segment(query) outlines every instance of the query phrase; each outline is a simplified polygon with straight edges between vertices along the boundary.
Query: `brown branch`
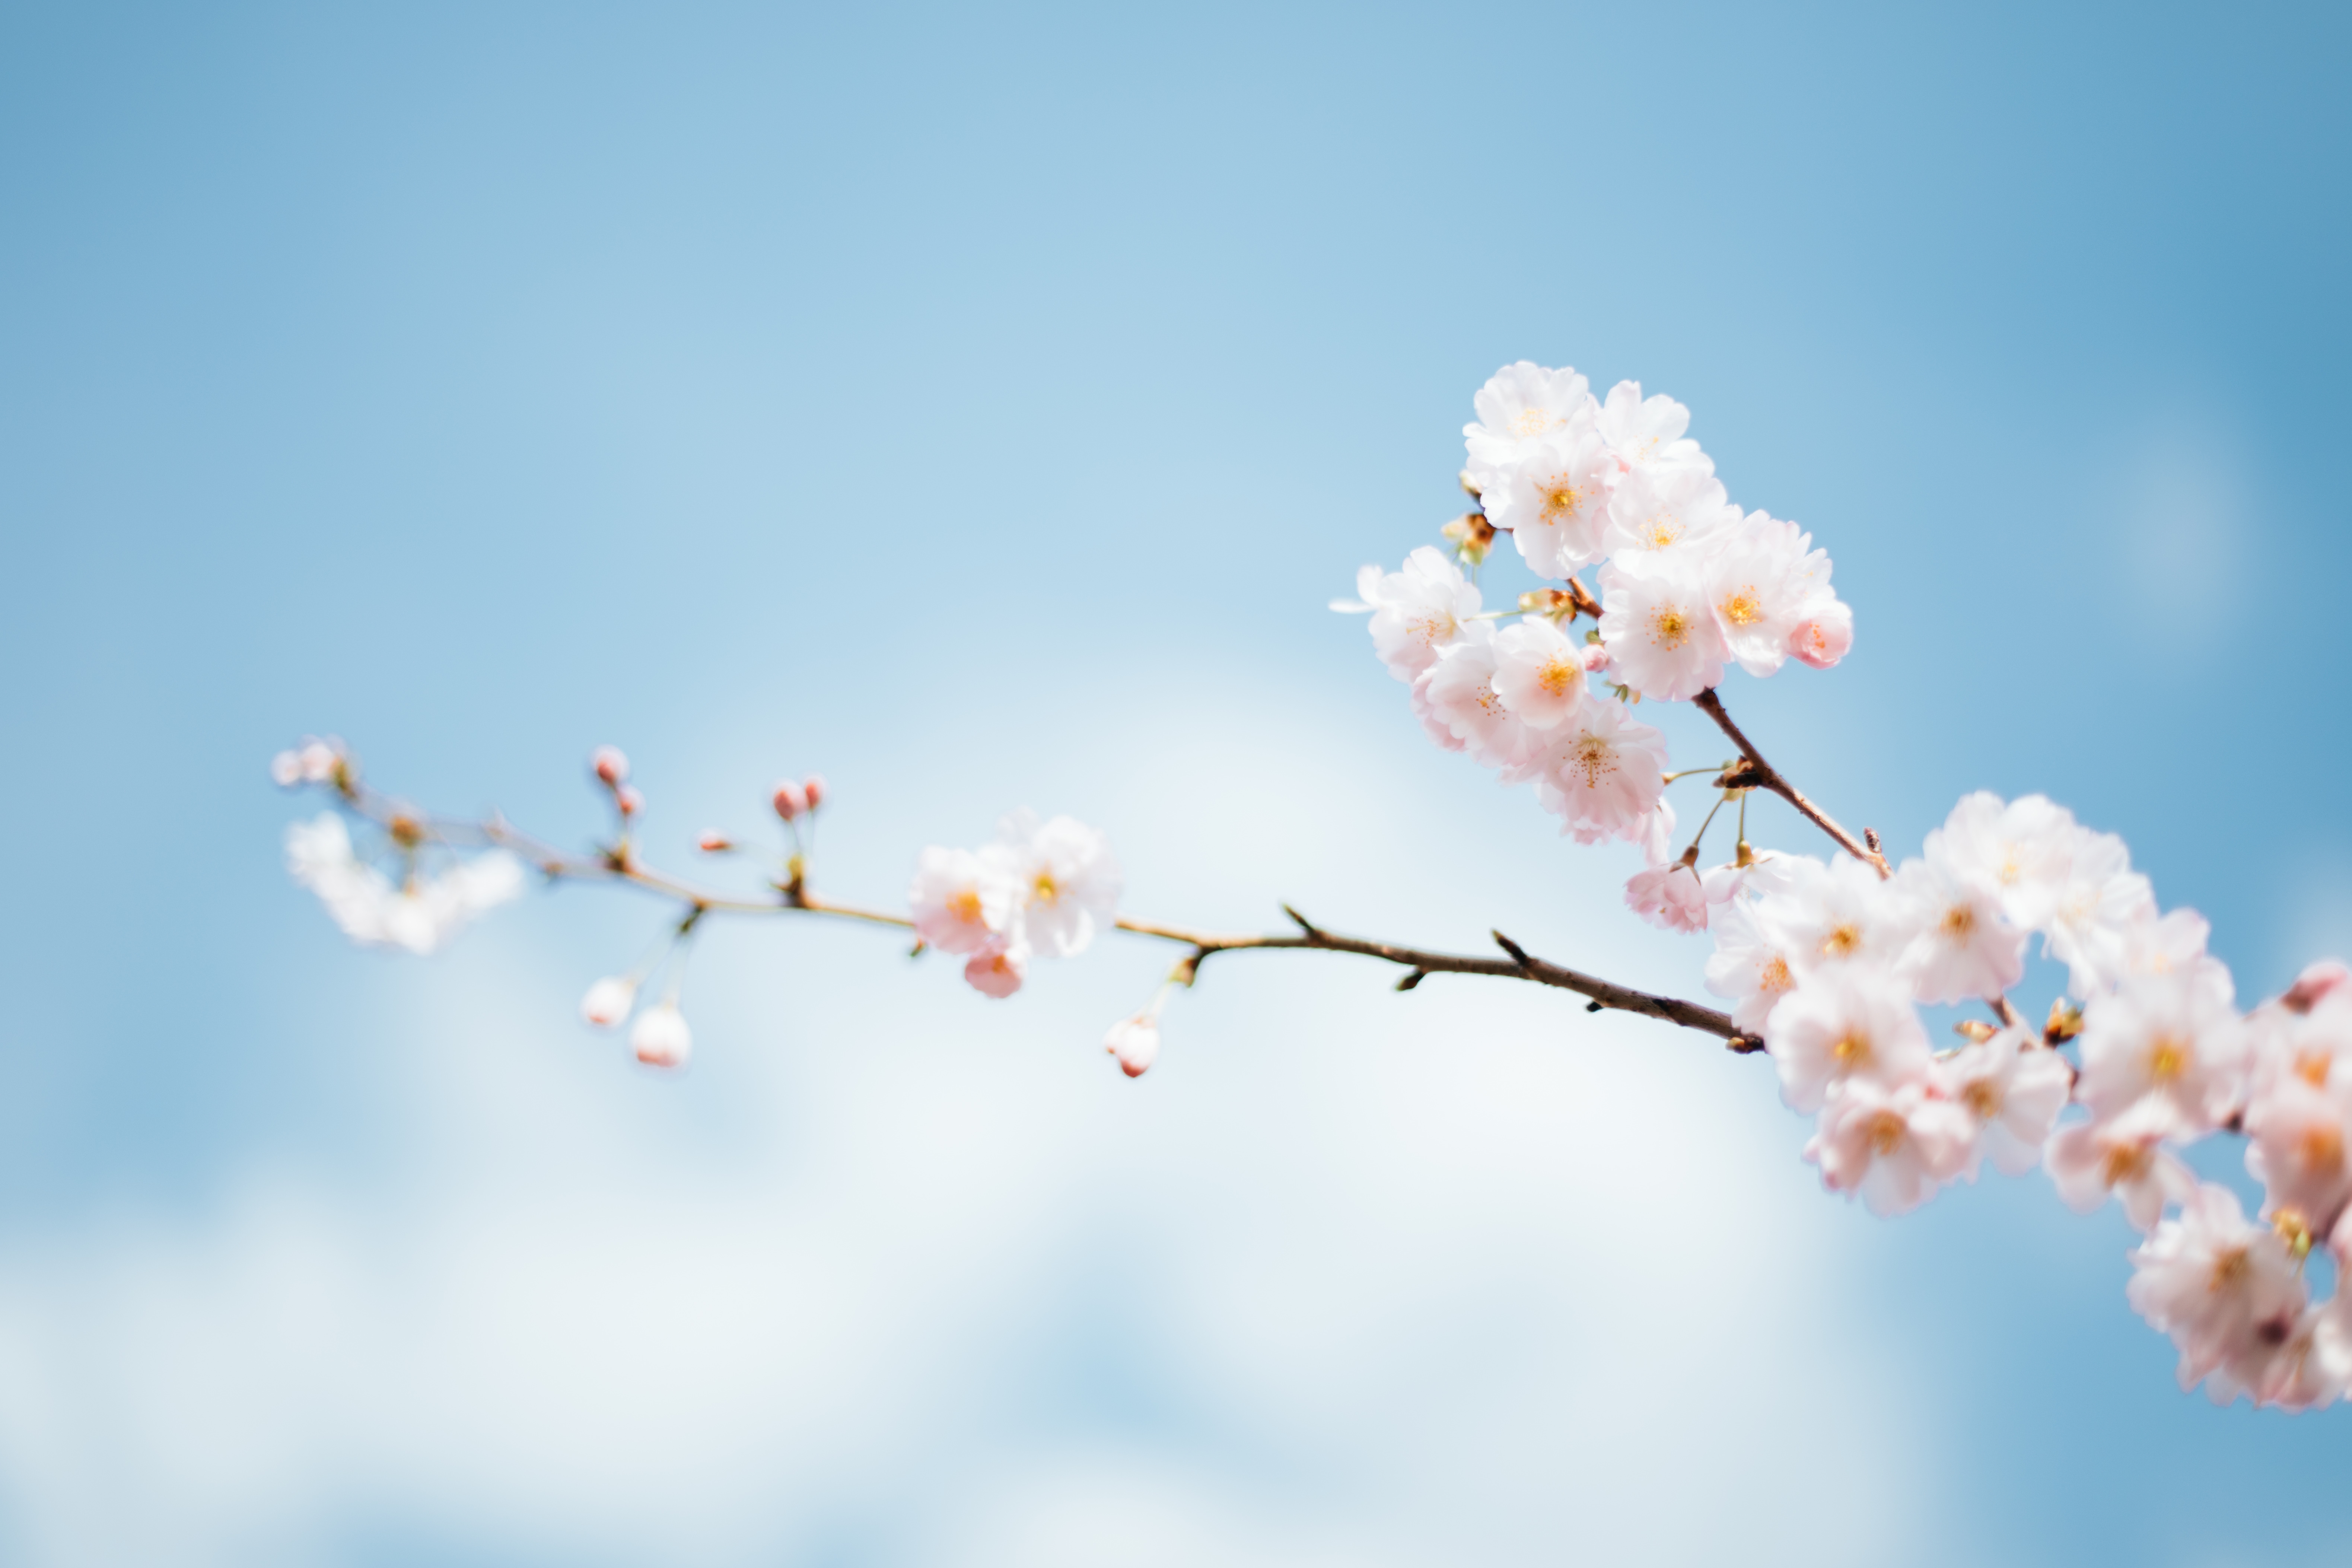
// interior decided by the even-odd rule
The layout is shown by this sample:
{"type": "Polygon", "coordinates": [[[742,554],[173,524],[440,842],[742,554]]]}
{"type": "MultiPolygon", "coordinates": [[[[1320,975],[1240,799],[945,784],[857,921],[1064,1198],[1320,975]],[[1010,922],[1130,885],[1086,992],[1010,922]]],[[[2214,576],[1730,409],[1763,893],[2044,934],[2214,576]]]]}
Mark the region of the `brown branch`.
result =
{"type": "MultiPolygon", "coordinates": [[[[1412,990],[1431,973],[1461,973],[1521,980],[1567,990],[1587,998],[1589,1011],[1617,1010],[1637,1014],[1722,1037],[1735,1052],[1760,1051],[1762,1040],[1743,1033],[1727,1014],[1696,1004],[1635,990],[1534,957],[1499,931],[1492,934],[1507,957],[1494,958],[1434,952],[1329,933],[1286,904],[1283,910],[1299,929],[1298,934],[1215,933],[1132,919],[1116,921],[1118,930],[1192,948],[1182,964],[1188,984],[1201,960],[1214,952],[1257,950],[1317,950],[1371,957],[1407,969],[1396,989],[1412,990]]],[[[911,919],[818,897],[798,878],[775,887],[771,900],[737,897],[695,884],[645,865],[626,838],[591,856],[569,854],[515,828],[498,814],[481,822],[415,813],[352,777],[337,786],[352,809],[396,832],[416,832],[439,842],[474,842],[510,848],[528,857],[550,880],[619,881],[688,904],[690,923],[709,913],[763,915],[799,912],[912,930],[911,919]]]]}
{"type": "Polygon", "coordinates": [[[1769,763],[1727,712],[1714,688],[1699,693],[1695,704],[1706,713],[1737,746],[1745,759],[1745,765],[1726,773],[1724,788],[1759,787],[1780,795],[1850,854],[1875,868],[1883,879],[1892,874],[1885,856],[1874,846],[1864,844],[1817,806],[1776,769],[1769,763]]]}

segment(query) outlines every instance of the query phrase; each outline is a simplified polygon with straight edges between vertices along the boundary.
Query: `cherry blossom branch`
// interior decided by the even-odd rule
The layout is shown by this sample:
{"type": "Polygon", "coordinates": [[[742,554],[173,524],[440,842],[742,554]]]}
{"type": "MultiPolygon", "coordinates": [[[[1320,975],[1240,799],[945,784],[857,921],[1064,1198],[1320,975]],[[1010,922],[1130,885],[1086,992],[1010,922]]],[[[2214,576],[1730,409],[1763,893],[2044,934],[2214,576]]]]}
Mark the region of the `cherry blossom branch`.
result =
{"type": "Polygon", "coordinates": [[[1727,773],[1718,783],[1725,788],[1761,787],[1780,796],[1853,857],[1874,868],[1882,878],[1891,875],[1891,868],[1875,845],[1861,842],[1808,798],[1767,761],[1730,717],[1715,689],[1710,688],[1698,693],[1694,704],[1707,714],[1741,752],[1746,764],[1727,773]]]}
{"type": "MultiPolygon", "coordinates": [[[[1318,927],[1286,905],[1285,911],[1299,926],[1299,934],[1220,933],[1123,917],[1115,922],[1118,931],[1190,947],[1176,976],[1189,986],[1202,960],[1216,952],[1258,950],[1326,951],[1375,958],[1408,970],[1395,989],[1410,992],[1431,973],[1461,973],[1521,980],[1570,991],[1587,998],[1588,1011],[1619,1010],[1647,1016],[1721,1037],[1735,1053],[1759,1052],[1764,1042],[1744,1032],[1724,1012],[1610,982],[1534,956],[1499,931],[1491,934],[1507,957],[1493,958],[1445,952],[1338,934],[1318,927]]],[[[647,866],[625,837],[593,856],[572,855],[512,826],[499,814],[479,821],[417,813],[366,784],[347,768],[332,783],[351,809],[385,827],[395,842],[412,848],[425,842],[478,842],[523,855],[549,880],[619,881],[687,904],[686,930],[708,914],[769,915],[797,912],[912,930],[910,918],[824,899],[810,889],[798,860],[772,900],[740,898],[705,887],[647,866]]]]}

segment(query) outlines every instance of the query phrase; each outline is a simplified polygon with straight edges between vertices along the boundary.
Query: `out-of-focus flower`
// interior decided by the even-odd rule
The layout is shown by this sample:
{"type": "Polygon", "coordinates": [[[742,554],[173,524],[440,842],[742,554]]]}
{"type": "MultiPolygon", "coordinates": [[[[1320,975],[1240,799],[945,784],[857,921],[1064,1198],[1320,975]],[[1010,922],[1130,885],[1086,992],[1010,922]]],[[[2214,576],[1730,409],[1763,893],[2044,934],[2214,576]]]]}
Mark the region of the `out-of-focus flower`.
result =
{"type": "Polygon", "coordinates": [[[2011,1027],[1973,1043],[1937,1063],[1933,1079],[1943,1095],[1969,1112],[1979,1126],[1977,1152],[1990,1156],[1997,1169],[2009,1175],[2023,1174],[2036,1164],[2069,1098],[2074,1073],[2064,1058],[2023,1027],[2011,1027]]]}
{"type": "Polygon", "coordinates": [[[1123,1072],[1129,1078],[1140,1077],[1152,1064],[1160,1049],[1160,1035],[1156,1018],[1148,1013],[1140,1013],[1114,1024],[1106,1036],[1105,1049],[1116,1058],[1123,1072]]]}
{"type": "Polygon", "coordinates": [[[1473,397],[1478,422],[1465,426],[1464,435],[1473,467],[1508,465],[1541,441],[1592,430],[1599,412],[1586,378],[1570,367],[1555,370],[1523,361],[1503,367],[1473,397]]]}
{"type": "Polygon", "coordinates": [[[2010,922],[2021,930],[2038,929],[2050,920],[2070,879],[2076,826],[2071,815],[2039,795],[2006,803],[1987,791],[1963,796],[1940,827],[1927,835],[1924,847],[1925,859],[1954,878],[1997,896],[2010,922]]]}
{"type": "Polygon", "coordinates": [[[1123,877],[1102,832],[1061,815],[1038,824],[1033,814],[1022,810],[1007,816],[1000,824],[998,846],[1011,872],[1025,943],[1039,952],[1059,957],[1074,956],[1089,944],[1098,926],[1113,924],[1123,877]]]}
{"type": "Polygon", "coordinates": [[[670,1001],[662,1001],[640,1013],[628,1038],[635,1058],[646,1065],[667,1069],[684,1068],[691,1052],[691,1032],[679,1009],[670,1001]]]}
{"type": "Polygon", "coordinates": [[[928,945],[950,953],[967,954],[980,952],[1010,930],[1019,900],[1014,868],[1001,849],[982,852],[932,847],[923,849],[908,898],[917,936],[928,945]]]}
{"type": "Polygon", "coordinates": [[[2130,1305],[2158,1329],[2168,1334],[2181,1352],[2178,1379],[2185,1391],[2211,1377],[2209,1394],[2218,1404],[2264,1385],[2301,1321],[2307,1295],[2294,1259],[2274,1231],[2247,1220],[2233,1192],[2205,1183],[2185,1200],[2179,1215],[2158,1225],[2144,1244],[2130,1254],[2136,1273],[2126,1288],[2130,1305]]]}
{"type": "Polygon", "coordinates": [[[1897,919],[1913,932],[1896,963],[1922,1002],[1939,1004],[2000,996],[2021,979],[2028,932],[2012,927],[2003,915],[2001,902],[1991,889],[1951,876],[1930,860],[1905,861],[1886,892],[1905,906],[1897,919]]]}
{"type": "Polygon", "coordinates": [[[525,878],[520,863],[505,850],[492,850],[457,864],[438,876],[414,875],[397,887],[381,870],[357,858],[343,818],[330,811],[310,822],[289,825],[286,838],[288,869],[297,881],[318,895],[339,927],[357,944],[397,946],[421,955],[434,952],[467,922],[522,892],[525,878]]]}
{"type": "Polygon", "coordinates": [[[2130,870],[2128,850],[2120,837],[2077,828],[2072,837],[2066,879],[2043,922],[2046,952],[2069,966],[2071,994],[2084,1002],[2126,974],[2134,927],[2157,918],[2157,905],[2147,878],[2130,870]]]}
{"type": "Polygon", "coordinates": [[[1913,1082],[1891,1087],[1866,1078],[1850,1079],[1823,1110],[1817,1131],[1805,1149],[1805,1157],[1820,1165],[1825,1185],[1861,1198],[1873,1214],[1888,1216],[1918,1207],[1939,1185],[1957,1177],[1969,1165],[1975,1128],[1968,1113],[1948,1101],[1931,1096],[1924,1083],[1913,1082]]]}
{"type": "Polygon", "coordinates": [[[2151,1096],[2172,1108],[2180,1137],[2210,1131],[2238,1109],[2246,1037],[2226,996],[2200,973],[2127,975],[2117,991],[2094,996],[2085,1006],[2080,1041],[2082,1073],[2076,1094],[2095,1118],[2105,1120],[2151,1096]]]}
{"type": "Polygon", "coordinates": [[[610,745],[599,745],[592,755],[592,770],[597,780],[610,789],[617,789],[628,781],[631,767],[625,755],[619,748],[610,745]]]}
{"type": "Polygon", "coordinates": [[[1767,1047],[1780,1074],[1784,1100],[1794,1110],[1809,1113],[1820,1110],[1832,1089],[1864,1079],[1887,1089],[1926,1080],[1932,1059],[1925,1031],[1905,987],[1891,975],[1865,966],[1848,966],[1804,976],[1773,1011],[1764,1031],[1767,1047]]]}
{"type": "Polygon", "coordinates": [[[1005,999],[1018,991],[1025,979],[1030,951],[1024,942],[994,942],[971,956],[962,973],[968,984],[992,998],[1005,999]]]}
{"type": "Polygon", "coordinates": [[[2102,1205],[2111,1193],[2123,1203],[2129,1223],[2145,1233],[2157,1226],[2166,1203],[2180,1201],[2195,1187],[2195,1180],[2185,1165],[2160,1144],[2179,1125],[2169,1103],[2153,1098],[2131,1107],[2111,1120],[2075,1124],[2057,1130],[2047,1146],[2044,1163],[2061,1198],[2078,1212],[2090,1213],[2102,1205]]]}
{"type": "Polygon", "coordinates": [[[625,977],[604,977],[594,982],[585,994],[581,1005],[581,1014],[583,1021],[593,1026],[607,1028],[617,1026],[629,1014],[634,1005],[637,985],[635,980],[625,977]]]}
{"type": "Polygon", "coordinates": [[[1748,903],[1736,899],[1724,903],[1710,921],[1717,950],[1705,967],[1705,985],[1709,992],[1732,1002],[1731,1016],[1735,1024],[1747,1034],[1760,1037],[1775,1005],[1794,987],[1794,976],[1784,952],[1763,932],[1748,903]]]}

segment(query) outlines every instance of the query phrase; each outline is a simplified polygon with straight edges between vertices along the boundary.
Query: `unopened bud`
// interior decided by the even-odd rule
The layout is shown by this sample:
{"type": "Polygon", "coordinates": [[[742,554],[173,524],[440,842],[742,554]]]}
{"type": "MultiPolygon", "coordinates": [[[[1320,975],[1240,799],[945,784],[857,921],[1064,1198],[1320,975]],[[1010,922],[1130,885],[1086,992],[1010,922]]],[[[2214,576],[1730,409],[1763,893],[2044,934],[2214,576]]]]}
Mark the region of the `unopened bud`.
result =
{"type": "Polygon", "coordinates": [[[2053,1045],[2074,1038],[2081,1033],[2084,1015],[2081,1009],[2062,998],[2053,1002],[2044,1030],[2045,1041],[2053,1045]]]}
{"type": "Polygon", "coordinates": [[[645,1065],[664,1068],[683,1068],[691,1051],[691,1031],[675,1004],[664,1002],[644,1011],[630,1035],[630,1044],[636,1059],[645,1065]]]}
{"type": "Polygon", "coordinates": [[[1974,1043],[1980,1043],[1992,1037],[1998,1032],[1990,1025],[1978,1019],[1965,1019],[1954,1024],[1955,1032],[1974,1043]]]}
{"type": "Polygon", "coordinates": [[[280,751],[273,757],[270,766],[270,774],[273,782],[280,787],[290,788],[304,783],[304,773],[299,754],[294,751],[280,751]]]}
{"type": "Polygon", "coordinates": [[[614,1027],[626,1017],[634,1004],[636,987],[635,982],[623,977],[606,977],[598,980],[589,989],[581,1005],[581,1015],[584,1022],[593,1026],[604,1028],[614,1027]]]}
{"type": "Polygon", "coordinates": [[[1607,670],[1612,662],[1611,654],[1605,646],[1595,641],[1588,644],[1580,656],[1580,660],[1588,673],[1596,674],[1607,670]]]}
{"type": "Polygon", "coordinates": [[[626,783],[629,773],[628,759],[618,748],[609,745],[601,745],[593,752],[592,764],[595,777],[608,788],[617,789],[626,783]]]}
{"type": "Polygon", "coordinates": [[[2283,1006],[2296,1014],[2307,1014],[2323,998],[2352,982],[2352,973],[2342,962],[2324,958],[2305,967],[2281,998],[2283,1006]]]}
{"type": "Polygon", "coordinates": [[[2286,1245],[2290,1253],[2299,1265],[2306,1258],[2313,1247],[2314,1235],[2303,1213],[2294,1206],[2281,1206],[2273,1215],[2271,1222],[2274,1231],[2286,1245]]]}
{"type": "Polygon", "coordinates": [[[780,817],[789,822],[794,820],[810,809],[811,803],[805,786],[797,781],[787,779],[775,784],[772,795],[773,808],[780,817]]]}
{"type": "Polygon", "coordinates": [[[1475,500],[1481,498],[1481,490],[1469,469],[1465,468],[1458,473],[1457,479],[1461,489],[1475,500]]]}
{"type": "Polygon", "coordinates": [[[339,749],[323,742],[313,740],[306,742],[298,754],[302,779],[310,783],[328,783],[336,779],[343,760],[339,749]]]}
{"type": "Polygon", "coordinates": [[[387,825],[389,834],[394,843],[404,849],[414,849],[423,842],[425,836],[423,825],[406,815],[395,815],[387,825]]]}
{"type": "Polygon", "coordinates": [[[814,811],[820,807],[829,792],[829,787],[822,774],[811,774],[803,784],[809,810],[814,811]]]}
{"type": "Polygon", "coordinates": [[[716,829],[704,831],[698,839],[698,847],[704,853],[723,853],[732,850],[735,847],[731,840],[716,829]]]}
{"type": "Polygon", "coordinates": [[[645,797],[635,785],[623,784],[614,790],[615,804],[623,817],[633,817],[644,808],[645,797]]]}
{"type": "Polygon", "coordinates": [[[1117,1058],[1123,1072],[1130,1078],[1139,1077],[1153,1064],[1160,1047],[1160,1034],[1155,1021],[1145,1015],[1139,1014],[1116,1023],[1108,1033],[1105,1039],[1106,1050],[1117,1058]]]}

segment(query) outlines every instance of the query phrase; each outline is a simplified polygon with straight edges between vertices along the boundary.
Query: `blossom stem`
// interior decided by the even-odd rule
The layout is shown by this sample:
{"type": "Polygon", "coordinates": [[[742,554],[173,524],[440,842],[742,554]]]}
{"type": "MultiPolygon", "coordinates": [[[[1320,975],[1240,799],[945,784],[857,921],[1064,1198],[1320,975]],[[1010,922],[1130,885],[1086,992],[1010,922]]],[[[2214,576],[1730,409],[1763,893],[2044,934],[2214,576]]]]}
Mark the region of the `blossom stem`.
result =
{"type": "Polygon", "coordinates": [[[1884,854],[1862,842],[1818,807],[1766,760],[1728,715],[1715,689],[1710,688],[1695,698],[1696,705],[1705,711],[1738,747],[1745,760],[1745,767],[1737,771],[1738,778],[1727,773],[1727,787],[1761,787],[1780,795],[1853,857],[1873,867],[1883,879],[1892,874],[1884,854]]]}

